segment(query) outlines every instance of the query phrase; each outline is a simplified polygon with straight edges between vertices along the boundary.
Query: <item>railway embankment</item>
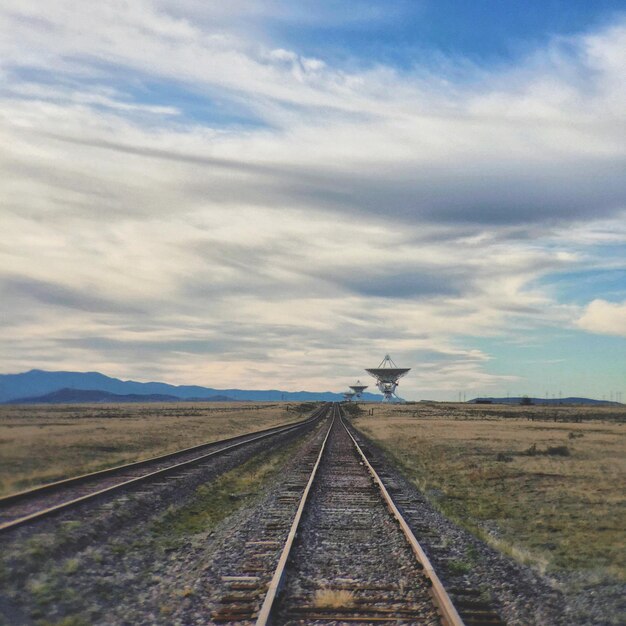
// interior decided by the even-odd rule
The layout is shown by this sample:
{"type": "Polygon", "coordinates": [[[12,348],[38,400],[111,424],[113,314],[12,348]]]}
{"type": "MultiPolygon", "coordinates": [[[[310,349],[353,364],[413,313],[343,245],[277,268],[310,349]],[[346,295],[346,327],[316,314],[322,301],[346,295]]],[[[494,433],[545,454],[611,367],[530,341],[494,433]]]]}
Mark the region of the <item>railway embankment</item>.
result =
{"type": "Polygon", "coordinates": [[[305,428],[296,429],[214,456],[208,461],[163,480],[148,483],[138,490],[118,494],[104,502],[90,503],[12,530],[0,537],[2,560],[0,567],[2,590],[0,597],[0,615],[9,624],[95,624],[128,623],[130,612],[134,613],[133,623],[168,623],[166,604],[169,595],[186,589],[177,585],[178,577],[168,569],[167,564],[193,573],[194,569],[192,556],[201,557],[197,538],[212,536],[214,525],[237,510],[246,507],[259,489],[280,471],[285,459],[292,458],[301,443],[310,437],[318,424],[312,423],[305,428]],[[165,587],[155,607],[146,600],[159,581],[164,581],[165,587]]]}
{"type": "MultiPolygon", "coordinates": [[[[562,594],[563,612],[571,625],[619,624],[624,611],[625,587],[623,525],[626,508],[623,488],[626,476],[626,436],[623,427],[626,410],[573,407],[505,407],[486,407],[436,403],[375,408],[375,415],[357,417],[353,423],[368,437],[372,449],[398,470],[397,475],[424,498],[433,510],[433,519],[452,520],[457,531],[467,538],[467,550],[448,555],[452,569],[470,576],[484,562],[484,579],[497,586],[497,579],[518,578],[529,591],[518,596],[535,597],[534,605],[550,606],[552,594],[562,594]]],[[[464,546],[464,542],[445,532],[441,543],[451,546],[464,546]]],[[[516,592],[512,586],[508,599],[502,595],[502,601],[514,614],[516,592]]],[[[431,550],[436,562],[439,548],[431,550]]]]}

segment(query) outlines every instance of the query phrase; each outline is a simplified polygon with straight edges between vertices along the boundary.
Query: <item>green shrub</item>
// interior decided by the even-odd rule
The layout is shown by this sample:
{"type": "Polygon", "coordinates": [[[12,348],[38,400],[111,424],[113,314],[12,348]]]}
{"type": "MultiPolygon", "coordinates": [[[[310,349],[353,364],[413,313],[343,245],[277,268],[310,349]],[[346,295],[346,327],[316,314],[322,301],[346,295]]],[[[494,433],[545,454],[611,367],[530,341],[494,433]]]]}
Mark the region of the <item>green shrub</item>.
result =
{"type": "Polygon", "coordinates": [[[570,456],[571,453],[568,447],[564,445],[556,446],[548,447],[544,454],[551,456],[570,456]]]}

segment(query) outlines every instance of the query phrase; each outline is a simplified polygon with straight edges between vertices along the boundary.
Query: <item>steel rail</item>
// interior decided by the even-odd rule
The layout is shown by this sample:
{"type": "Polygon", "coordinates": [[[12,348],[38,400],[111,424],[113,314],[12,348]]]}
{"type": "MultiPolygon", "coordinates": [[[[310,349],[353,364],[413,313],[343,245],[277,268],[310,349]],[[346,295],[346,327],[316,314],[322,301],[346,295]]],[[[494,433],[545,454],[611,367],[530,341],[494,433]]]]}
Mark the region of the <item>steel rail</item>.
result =
{"type": "Polygon", "coordinates": [[[0,506],[39,495],[41,493],[86,482],[122,471],[179,456],[199,448],[233,442],[228,445],[203,455],[162,468],[122,482],[46,508],[16,519],[0,524],[0,533],[13,529],[33,521],[44,518],[87,501],[126,487],[140,483],[159,476],[164,476],[186,467],[191,467],[209,459],[251,443],[300,428],[320,418],[327,407],[321,407],[305,420],[285,425],[262,430],[181,450],[168,454],[67,479],[8,496],[0,500],[0,506]],[[234,441],[243,438],[243,441],[234,441]]]}
{"type": "Polygon", "coordinates": [[[283,580],[289,555],[300,523],[307,500],[325,449],[326,445],[328,439],[337,415],[336,405],[333,405],[333,419],[326,434],[316,461],[302,496],[291,526],[289,532],[288,536],[280,556],[275,572],[269,585],[267,593],[256,620],[256,626],[267,626],[270,622],[271,615],[277,595],[283,580]]]}
{"type": "MultiPolygon", "coordinates": [[[[333,408],[334,416],[321,448],[316,462],[302,496],[276,569],[254,626],[267,626],[271,624],[272,613],[279,590],[284,579],[287,562],[298,530],[309,493],[315,479],[332,428],[337,417],[353,443],[358,453],[380,491],[384,501],[393,517],[398,521],[399,525],[417,560],[423,568],[424,573],[431,582],[430,593],[442,619],[442,626],[465,626],[463,622],[430,562],[413,533],[392,499],[382,481],[357,442],[345,424],[339,408],[336,404],[333,408]]],[[[367,622],[370,618],[357,618],[367,622]]]]}
{"type": "Polygon", "coordinates": [[[324,407],[320,407],[310,416],[304,420],[267,428],[219,440],[199,444],[186,448],[148,458],[87,473],[48,483],[0,497],[0,507],[8,504],[12,504],[49,491],[53,491],[61,487],[75,485],[97,478],[104,477],[125,470],[132,470],[143,466],[170,459],[211,446],[215,446],[235,441],[253,435],[267,433],[276,430],[305,423],[317,417],[324,407]]]}
{"type": "Polygon", "coordinates": [[[427,556],[423,550],[409,526],[392,499],[383,482],[369,461],[356,440],[346,425],[340,412],[340,422],[352,440],[356,449],[379,489],[388,508],[401,527],[402,531],[418,561],[423,566],[424,572],[432,583],[431,592],[434,601],[441,614],[445,626],[465,626],[463,622],[427,556]]]}

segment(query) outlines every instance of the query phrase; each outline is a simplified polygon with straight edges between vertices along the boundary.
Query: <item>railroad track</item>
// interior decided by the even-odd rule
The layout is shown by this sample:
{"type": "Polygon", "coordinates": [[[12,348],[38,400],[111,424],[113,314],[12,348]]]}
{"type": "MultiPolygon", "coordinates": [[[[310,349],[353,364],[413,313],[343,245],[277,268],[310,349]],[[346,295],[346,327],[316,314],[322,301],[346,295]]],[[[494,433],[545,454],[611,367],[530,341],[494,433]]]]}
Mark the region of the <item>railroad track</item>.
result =
{"type": "Polygon", "coordinates": [[[211,616],[213,622],[220,623],[301,625],[306,624],[415,624],[435,626],[463,626],[462,621],[431,565],[374,469],[343,422],[338,405],[333,405],[334,418],[322,443],[303,457],[297,472],[290,476],[272,505],[258,520],[257,534],[248,538],[238,563],[230,563],[228,573],[222,572],[220,584],[224,592],[211,616]]]}
{"type": "Polygon", "coordinates": [[[304,420],[243,435],[198,445],[171,453],[62,480],[0,498],[0,534],[7,532],[78,506],[152,482],[157,482],[163,478],[172,479],[178,474],[248,445],[299,429],[302,429],[328,414],[330,405],[324,405],[304,420]]]}

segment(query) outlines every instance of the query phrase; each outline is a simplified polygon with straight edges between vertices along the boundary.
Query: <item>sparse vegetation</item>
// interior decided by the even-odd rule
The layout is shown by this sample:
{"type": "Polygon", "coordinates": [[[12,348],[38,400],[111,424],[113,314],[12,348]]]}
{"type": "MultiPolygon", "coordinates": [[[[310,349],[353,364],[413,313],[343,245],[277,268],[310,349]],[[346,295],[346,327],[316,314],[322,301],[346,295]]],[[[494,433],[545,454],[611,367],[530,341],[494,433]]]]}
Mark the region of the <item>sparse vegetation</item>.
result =
{"type": "Polygon", "coordinates": [[[63,568],[63,573],[68,575],[72,575],[78,572],[80,564],[79,560],[75,558],[70,558],[65,561],[63,568]]]}
{"type": "Polygon", "coordinates": [[[341,589],[340,590],[327,588],[317,589],[315,593],[314,604],[317,608],[332,608],[336,609],[343,608],[348,608],[354,606],[355,602],[354,594],[350,591],[341,589]]]}
{"type": "Polygon", "coordinates": [[[496,461],[505,462],[511,462],[514,460],[513,459],[512,455],[506,453],[500,452],[498,452],[496,456],[496,461]]]}
{"type": "Polygon", "coordinates": [[[293,421],[318,406],[310,403],[295,405],[296,413],[289,411],[287,404],[235,403],[196,404],[192,403],[174,403],[170,404],[30,406],[0,406],[0,494],[6,494],[33,486],[202,443],[293,421]]]}
{"type": "Polygon", "coordinates": [[[623,426],[626,410],[613,407],[606,411],[607,421],[599,421],[604,409],[595,407],[558,407],[559,420],[553,420],[554,407],[511,407],[432,404],[423,407],[416,418],[406,406],[375,407],[374,415],[359,418],[358,427],[382,444],[407,474],[441,510],[504,552],[541,570],[556,571],[586,571],[612,580],[625,578],[626,542],[623,531],[626,503],[623,489],[626,476],[626,433],[623,426]],[[582,411],[591,421],[577,423],[582,411]],[[503,418],[498,417],[499,408],[507,415],[503,418]],[[525,414],[533,411],[532,420],[525,414]]]}
{"type": "Polygon", "coordinates": [[[539,449],[536,443],[533,443],[531,446],[521,453],[522,455],[531,456],[543,455],[546,456],[558,456],[567,457],[571,455],[570,449],[566,445],[549,446],[545,449],[539,449]]]}
{"type": "Polygon", "coordinates": [[[365,412],[359,404],[355,402],[343,402],[342,407],[344,413],[353,418],[358,417],[364,414],[365,412]]]}
{"type": "Polygon", "coordinates": [[[449,560],[447,567],[449,572],[453,574],[466,574],[470,572],[472,568],[472,564],[466,561],[456,560],[449,560]]]}
{"type": "Polygon", "coordinates": [[[90,621],[84,617],[78,615],[74,616],[68,616],[61,619],[57,621],[40,620],[37,622],[37,626],[90,626],[90,621]]]}
{"type": "MultiPolygon", "coordinates": [[[[89,547],[69,558],[57,559],[51,556],[57,546],[58,534],[37,535],[21,546],[16,546],[11,554],[3,555],[1,583],[11,597],[18,596],[35,623],[42,626],[82,626],[94,622],[94,597],[103,606],[113,597],[123,594],[122,587],[126,584],[114,576],[107,575],[95,579],[91,597],[86,597],[81,591],[81,572],[88,571],[90,576],[104,563],[107,569],[117,565],[123,568],[125,563],[134,563],[144,554],[147,566],[142,576],[149,576],[153,585],[161,582],[161,572],[148,569],[152,556],[168,554],[185,547],[190,541],[206,542],[207,536],[220,521],[255,498],[263,486],[275,477],[288,459],[293,456],[295,448],[302,443],[296,440],[276,450],[271,449],[256,456],[197,489],[194,496],[184,504],[170,506],[167,511],[143,525],[139,534],[112,536],[102,545],[89,547]],[[35,572],[15,588],[8,572],[20,561],[19,569],[35,568],[35,572]]],[[[171,594],[159,608],[162,616],[167,617],[179,601],[194,595],[194,589],[189,584],[171,589],[171,594]]]]}
{"type": "Polygon", "coordinates": [[[321,405],[320,403],[314,402],[303,402],[305,403],[300,403],[293,406],[289,406],[289,410],[293,411],[300,414],[304,414],[312,412],[321,405]]]}
{"type": "Polygon", "coordinates": [[[193,502],[181,507],[171,507],[153,526],[150,531],[156,537],[164,541],[171,547],[197,533],[208,531],[223,519],[254,497],[260,488],[277,470],[291,453],[295,444],[291,444],[278,452],[272,451],[255,456],[244,464],[228,472],[213,482],[198,488],[193,502]]]}
{"type": "Polygon", "coordinates": [[[571,455],[570,449],[564,445],[559,445],[555,446],[549,446],[545,451],[546,456],[560,456],[567,457],[571,455]]]}

